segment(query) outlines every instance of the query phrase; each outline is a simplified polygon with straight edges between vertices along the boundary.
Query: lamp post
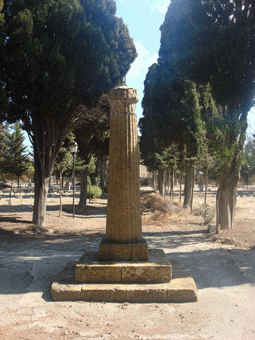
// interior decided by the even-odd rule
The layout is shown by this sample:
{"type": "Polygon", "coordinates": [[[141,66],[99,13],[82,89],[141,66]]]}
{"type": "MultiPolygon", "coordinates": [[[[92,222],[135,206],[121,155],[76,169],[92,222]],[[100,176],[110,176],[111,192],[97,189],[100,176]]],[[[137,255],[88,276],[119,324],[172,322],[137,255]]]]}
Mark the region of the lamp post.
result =
{"type": "Polygon", "coordinates": [[[77,153],[78,147],[77,143],[75,142],[73,142],[69,144],[69,147],[70,151],[73,155],[73,217],[74,219],[75,210],[74,199],[75,195],[74,191],[75,175],[75,154],[77,153]]]}

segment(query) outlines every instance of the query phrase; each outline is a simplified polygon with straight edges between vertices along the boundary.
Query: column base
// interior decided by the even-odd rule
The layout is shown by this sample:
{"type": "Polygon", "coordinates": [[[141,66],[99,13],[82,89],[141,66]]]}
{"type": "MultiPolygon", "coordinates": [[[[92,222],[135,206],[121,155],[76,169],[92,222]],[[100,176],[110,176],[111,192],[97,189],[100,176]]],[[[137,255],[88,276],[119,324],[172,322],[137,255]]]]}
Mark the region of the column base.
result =
{"type": "Polygon", "coordinates": [[[149,249],[148,257],[148,261],[124,261],[120,262],[114,261],[98,261],[98,252],[85,252],[75,267],[75,279],[76,283],[88,283],[92,284],[101,283],[123,283],[127,284],[132,283],[163,283],[170,282],[172,275],[172,268],[163,250],[161,249],[149,249]]]}
{"type": "MultiPolygon", "coordinates": [[[[128,283],[124,282],[118,283],[79,283],[75,282],[75,268],[80,261],[71,261],[64,270],[53,283],[51,287],[51,292],[53,301],[75,301],[118,302],[147,303],[160,302],[164,303],[175,302],[197,302],[197,288],[193,278],[189,276],[181,263],[177,261],[170,261],[170,265],[173,269],[171,282],[159,283],[128,283]]],[[[129,278],[133,277],[133,269],[129,274],[129,278]]],[[[114,268],[114,263],[112,265],[114,268]]]]}
{"type": "Polygon", "coordinates": [[[99,260],[102,261],[147,261],[148,259],[148,248],[147,241],[143,238],[139,243],[125,244],[115,244],[107,242],[106,239],[103,239],[100,244],[99,247],[99,260]]]}

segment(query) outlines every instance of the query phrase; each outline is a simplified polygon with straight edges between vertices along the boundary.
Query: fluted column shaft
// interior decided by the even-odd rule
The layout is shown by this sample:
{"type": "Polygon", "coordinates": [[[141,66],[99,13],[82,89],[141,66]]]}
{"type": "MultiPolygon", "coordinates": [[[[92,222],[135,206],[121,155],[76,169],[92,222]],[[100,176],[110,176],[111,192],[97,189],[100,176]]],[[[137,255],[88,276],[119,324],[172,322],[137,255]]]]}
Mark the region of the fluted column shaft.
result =
{"type": "Polygon", "coordinates": [[[112,243],[139,243],[142,239],[141,217],[140,200],[139,169],[138,141],[137,136],[137,118],[135,108],[138,98],[138,94],[137,90],[125,86],[121,86],[111,91],[109,95],[109,100],[111,109],[110,124],[110,140],[109,163],[108,194],[107,220],[106,235],[106,241],[112,243]]]}

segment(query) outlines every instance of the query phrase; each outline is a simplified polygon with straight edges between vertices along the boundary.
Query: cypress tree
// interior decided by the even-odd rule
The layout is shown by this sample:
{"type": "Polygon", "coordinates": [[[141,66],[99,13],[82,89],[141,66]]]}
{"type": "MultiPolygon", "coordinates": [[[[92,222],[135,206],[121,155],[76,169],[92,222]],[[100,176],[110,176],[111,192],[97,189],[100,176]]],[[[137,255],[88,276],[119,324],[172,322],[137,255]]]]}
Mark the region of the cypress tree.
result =
{"type": "Polygon", "coordinates": [[[218,152],[221,156],[223,164],[219,182],[219,189],[217,195],[217,226],[226,229],[232,228],[234,224],[237,188],[240,172],[242,153],[247,125],[247,116],[250,109],[254,104],[255,56],[255,6],[254,1],[226,0],[222,1],[214,0],[203,1],[199,0],[173,0],[166,15],[165,21],[160,29],[162,33],[159,63],[164,65],[167,61],[174,64],[176,69],[184,78],[192,80],[197,84],[210,84],[213,98],[217,105],[221,108],[222,126],[222,137],[218,152]],[[177,11],[179,16],[178,20],[174,20],[174,15],[177,11]]]}
{"type": "Polygon", "coordinates": [[[89,107],[94,107],[102,95],[112,89],[128,71],[136,56],[136,50],[127,28],[123,21],[115,16],[116,10],[115,2],[111,0],[54,0],[30,1],[6,0],[3,9],[5,15],[3,52],[0,56],[0,65],[4,65],[1,70],[0,77],[0,83],[5,90],[9,102],[7,114],[8,121],[13,122],[20,118],[22,126],[27,132],[34,149],[35,173],[35,197],[33,215],[33,222],[41,227],[45,226],[46,204],[46,199],[54,162],[64,139],[68,134],[79,122],[82,116],[78,108],[82,105],[89,107]]]}

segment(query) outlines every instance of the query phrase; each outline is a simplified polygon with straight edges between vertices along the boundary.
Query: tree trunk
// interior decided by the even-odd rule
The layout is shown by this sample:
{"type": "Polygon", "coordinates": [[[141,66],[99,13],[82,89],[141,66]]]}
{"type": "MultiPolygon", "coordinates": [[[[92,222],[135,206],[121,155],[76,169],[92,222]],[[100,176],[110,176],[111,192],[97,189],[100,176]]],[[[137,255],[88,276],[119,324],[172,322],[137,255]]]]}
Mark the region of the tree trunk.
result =
{"type": "Polygon", "coordinates": [[[153,189],[156,190],[157,186],[157,172],[155,169],[153,172],[153,189]]]}
{"type": "Polygon", "coordinates": [[[104,195],[105,181],[105,174],[106,170],[107,156],[105,155],[101,155],[100,173],[100,186],[102,191],[102,195],[104,195]]]}
{"type": "Polygon", "coordinates": [[[173,165],[171,169],[170,180],[170,198],[173,199],[173,192],[174,180],[174,176],[173,165]]]}
{"type": "Polygon", "coordinates": [[[182,181],[183,173],[181,169],[180,181],[180,185],[179,198],[179,202],[181,202],[182,192],[182,181]]]}
{"type": "Polygon", "coordinates": [[[168,171],[166,171],[166,195],[170,195],[170,172],[168,171]]]}
{"type": "Polygon", "coordinates": [[[159,172],[159,191],[162,196],[165,196],[166,182],[166,170],[164,169],[160,169],[159,172]]]}
{"type": "Polygon", "coordinates": [[[33,218],[32,222],[40,227],[45,227],[46,223],[46,204],[47,196],[49,188],[50,178],[51,176],[46,177],[41,175],[39,170],[38,172],[35,166],[35,186],[34,201],[33,218]]]}
{"type": "Polygon", "coordinates": [[[81,176],[80,174],[81,182],[81,187],[80,196],[79,207],[83,209],[86,207],[87,195],[87,181],[88,171],[88,167],[87,167],[83,170],[81,170],[81,176]]]}
{"type": "Polygon", "coordinates": [[[184,201],[183,206],[184,208],[188,208],[189,207],[192,212],[193,197],[194,187],[194,167],[193,165],[189,165],[186,169],[185,183],[184,194],[184,201]]]}
{"type": "Polygon", "coordinates": [[[216,219],[216,229],[218,233],[220,229],[229,229],[233,228],[234,224],[236,205],[236,201],[238,184],[240,172],[240,166],[235,164],[228,169],[225,169],[224,173],[220,179],[219,186],[217,193],[216,204],[216,210],[217,214],[216,219]]]}
{"type": "Polygon", "coordinates": [[[205,174],[205,191],[204,202],[206,203],[207,202],[207,198],[208,184],[208,169],[206,169],[205,174]]]}
{"type": "Polygon", "coordinates": [[[62,202],[63,186],[63,174],[64,173],[60,172],[60,204],[59,217],[61,217],[62,213],[62,202]]]}

